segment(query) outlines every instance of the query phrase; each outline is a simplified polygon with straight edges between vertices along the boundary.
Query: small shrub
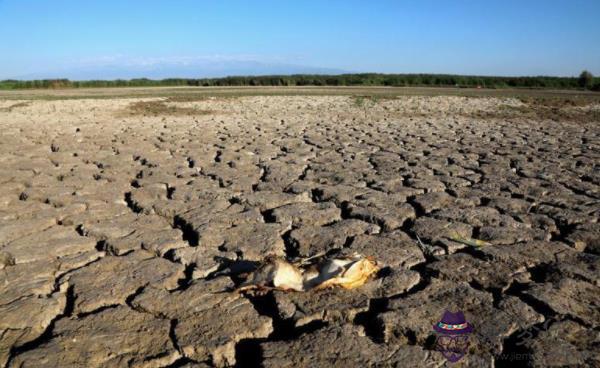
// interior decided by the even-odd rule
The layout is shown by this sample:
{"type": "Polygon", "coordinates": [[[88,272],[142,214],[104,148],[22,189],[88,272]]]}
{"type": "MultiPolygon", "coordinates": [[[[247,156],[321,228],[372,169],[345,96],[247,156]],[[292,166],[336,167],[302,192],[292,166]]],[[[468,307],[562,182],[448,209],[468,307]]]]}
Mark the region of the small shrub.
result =
{"type": "Polygon", "coordinates": [[[582,71],[578,79],[579,86],[586,89],[590,89],[592,87],[593,79],[594,79],[593,75],[589,71],[585,70],[583,71],[582,71]]]}

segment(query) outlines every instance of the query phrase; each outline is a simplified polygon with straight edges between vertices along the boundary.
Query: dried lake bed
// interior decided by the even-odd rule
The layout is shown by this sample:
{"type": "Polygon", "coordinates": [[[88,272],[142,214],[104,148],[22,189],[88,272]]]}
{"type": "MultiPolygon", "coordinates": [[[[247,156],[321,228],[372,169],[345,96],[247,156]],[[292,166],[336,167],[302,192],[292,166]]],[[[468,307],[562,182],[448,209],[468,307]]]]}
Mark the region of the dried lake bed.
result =
{"type": "Polygon", "coordinates": [[[435,325],[445,311],[462,311],[473,328],[468,352],[461,361],[466,366],[501,366],[520,359],[533,366],[599,366],[600,320],[600,103],[597,98],[484,96],[382,95],[356,90],[353,95],[207,95],[175,94],[171,96],[41,96],[3,93],[0,103],[0,367],[83,367],[336,366],[442,366],[446,360],[435,348],[435,325]],[[376,260],[382,270],[361,288],[296,292],[272,291],[260,296],[233,292],[242,280],[227,270],[233,264],[255,265],[271,254],[291,260],[353,251],[376,260]]]}

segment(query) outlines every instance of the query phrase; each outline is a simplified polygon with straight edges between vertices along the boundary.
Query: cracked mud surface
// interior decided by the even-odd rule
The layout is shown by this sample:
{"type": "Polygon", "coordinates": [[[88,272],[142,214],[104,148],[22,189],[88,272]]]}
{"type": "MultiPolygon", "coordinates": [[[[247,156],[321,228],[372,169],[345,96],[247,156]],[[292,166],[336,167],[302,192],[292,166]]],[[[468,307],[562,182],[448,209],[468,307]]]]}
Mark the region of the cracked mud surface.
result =
{"type": "Polygon", "coordinates": [[[0,366],[128,367],[293,366],[444,366],[444,358],[433,349],[433,326],[445,310],[462,310],[474,328],[469,352],[461,361],[468,366],[506,366],[518,361],[533,366],[598,366],[600,337],[600,173],[599,104],[522,112],[533,107],[513,98],[404,97],[374,101],[344,96],[236,97],[232,98],[59,100],[53,101],[0,101],[0,366]],[[352,250],[375,258],[384,268],[376,278],[357,290],[335,289],[304,293],[273,292],[260,296],[244,296],[231,291],[241,280],[224,275],[235,266],[246,271],[268,254],[294,258],[352,250]],[[489,243],[477,248],[452,240],[457,235],[489,243]]]}

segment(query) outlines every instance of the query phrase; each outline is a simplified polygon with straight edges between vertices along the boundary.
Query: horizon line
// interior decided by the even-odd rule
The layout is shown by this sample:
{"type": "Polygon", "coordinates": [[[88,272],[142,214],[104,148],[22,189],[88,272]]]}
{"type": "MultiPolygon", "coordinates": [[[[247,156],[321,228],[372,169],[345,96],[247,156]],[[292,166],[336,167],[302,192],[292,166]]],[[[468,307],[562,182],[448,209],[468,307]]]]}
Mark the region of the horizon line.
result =
{"type": "MultiPolygon", "coordinates": [[[[578,78],[578,75],[547,75],[543,74],[533,75],[505,75],[483,74],[467,74],[445,73],[428,73],[424,72],[410,73],[391,73],[369,72],[349,72],[347,73],[296,73],[274,74],[243,74],[237,75],[235,74],[217,77],[188,77],[176,76],[161,78],[142,77],[122,78],[104,78],[74,79],[58,77],[26,79],[16,78],[8,78],[0,79],[0,82],[15,81],[19,82],[34,81],[63,81],[78,82],[101,81],[132,81],[137,80],[162,81],[175,79],[180,80],[215,80],[233,78],[276,77],[321,76],[319,77],[336,76],[356,76],[360,75],[387,76],[433,76],[456,77],[485,78],[578,78]]],[[[582,72],[588,71],[584,69],[582,72]]]]}

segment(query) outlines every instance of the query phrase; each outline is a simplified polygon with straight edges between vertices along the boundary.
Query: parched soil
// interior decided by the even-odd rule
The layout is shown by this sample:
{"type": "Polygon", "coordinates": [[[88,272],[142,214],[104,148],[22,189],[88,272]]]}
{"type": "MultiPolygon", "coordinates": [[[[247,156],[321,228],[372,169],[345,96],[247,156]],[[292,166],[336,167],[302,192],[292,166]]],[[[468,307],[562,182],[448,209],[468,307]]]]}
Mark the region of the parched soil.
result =
{"type": "Polygon", "coordinates": [[[432,328],[445,311],[462,311],[473,328],[463,366],[600,366],[600,223],[600,103],[562,97],[552,100],[488,97],[360,95],[356,96],[272,96],[69,99],[0,101],[0,367],[164,367],[257,366],[274,367],[387,366],[442,366],[445,358],[435,348],[436,335],[432,328]],[[374,258],[382,268],[377,277],[355,291],[338,289],[290,293],[275,290],[264,295],[242,295],[235,291],[243,276],[269,254],[295,260],[325,253],[333,255],[354,252],[374,258]]]}

